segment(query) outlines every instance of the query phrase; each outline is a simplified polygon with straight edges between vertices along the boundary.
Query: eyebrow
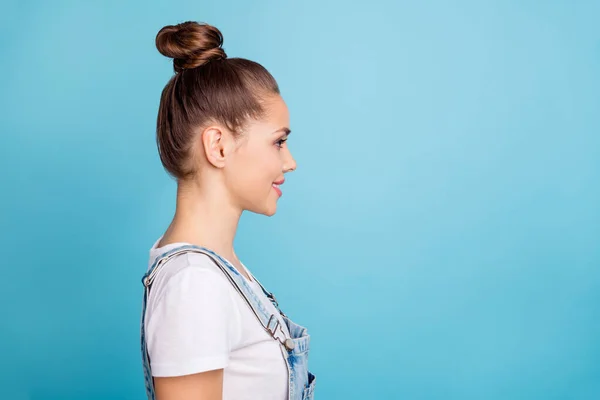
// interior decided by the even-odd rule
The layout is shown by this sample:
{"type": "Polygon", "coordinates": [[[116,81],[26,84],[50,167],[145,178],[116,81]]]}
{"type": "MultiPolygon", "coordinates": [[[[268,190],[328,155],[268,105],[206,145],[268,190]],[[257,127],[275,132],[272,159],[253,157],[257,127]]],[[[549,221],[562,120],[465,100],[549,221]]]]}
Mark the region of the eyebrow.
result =
{"type": "Polygon", "coordinates": [[[273,134],[281,132],[283,132],[287,135],[288,135],[292,132],[291,131],[290,129],[286,127],[283,127],[273,132],[273,134]]]}

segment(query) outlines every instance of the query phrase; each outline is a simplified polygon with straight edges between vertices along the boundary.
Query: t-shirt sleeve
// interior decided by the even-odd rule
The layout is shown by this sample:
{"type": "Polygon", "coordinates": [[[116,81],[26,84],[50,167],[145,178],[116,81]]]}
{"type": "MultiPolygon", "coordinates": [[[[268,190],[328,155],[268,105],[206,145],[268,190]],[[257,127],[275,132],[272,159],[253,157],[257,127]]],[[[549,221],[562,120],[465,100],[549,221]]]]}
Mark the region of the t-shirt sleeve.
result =
{"type": "Polygon", "coordinates": [[[197,268],[192,265],[179,271],[168,280],[163,291],[147,321],[146,331],[149,357],[153,376],[162,377],[187,375],[212,370],[224,368],[228,365],[230,352],[240,333],[239,319],[231,293],[232,287],[221,272],[202,268],[197,268]]]}

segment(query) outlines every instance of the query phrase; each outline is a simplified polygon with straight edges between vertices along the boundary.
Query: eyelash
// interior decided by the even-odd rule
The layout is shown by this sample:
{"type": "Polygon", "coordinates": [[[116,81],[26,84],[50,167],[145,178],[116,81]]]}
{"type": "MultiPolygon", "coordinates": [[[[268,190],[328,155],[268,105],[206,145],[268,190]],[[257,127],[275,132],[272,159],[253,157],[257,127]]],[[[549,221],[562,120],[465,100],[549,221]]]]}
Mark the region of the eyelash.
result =
{"type": "Polygon", "coordinates": [[[287,138],[283,138],[285,139],[281,139],[276,142],[276,146],[279,148],[282,148],[283,144],[287,141],[287,138]]]}

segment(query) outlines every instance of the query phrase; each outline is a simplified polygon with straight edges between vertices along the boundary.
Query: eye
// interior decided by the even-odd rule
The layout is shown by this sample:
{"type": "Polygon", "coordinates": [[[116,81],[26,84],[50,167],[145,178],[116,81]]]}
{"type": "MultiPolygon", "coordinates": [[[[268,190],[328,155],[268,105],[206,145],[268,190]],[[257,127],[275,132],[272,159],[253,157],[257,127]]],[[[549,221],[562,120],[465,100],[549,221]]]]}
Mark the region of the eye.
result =
{"type": "Polygon", "coordinates": [[[275,143],[278,148],[282,148],[284,144],[287,140],[287,138],[282,138],[280,139],[275,143]]]}

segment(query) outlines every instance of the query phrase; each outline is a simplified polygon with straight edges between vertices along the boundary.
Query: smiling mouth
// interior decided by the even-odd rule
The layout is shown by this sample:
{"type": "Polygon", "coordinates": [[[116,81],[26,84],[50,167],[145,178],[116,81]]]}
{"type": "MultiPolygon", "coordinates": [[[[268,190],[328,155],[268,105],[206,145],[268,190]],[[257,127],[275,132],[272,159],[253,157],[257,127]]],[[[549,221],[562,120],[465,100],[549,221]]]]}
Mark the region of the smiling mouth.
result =
{"type": "Polygon", "coordinates": [[[273,188],[277,193],[280,198],[282,196],[282,192],[280,188],[281,183],[273,183],[272,186],[273,188]]]}

